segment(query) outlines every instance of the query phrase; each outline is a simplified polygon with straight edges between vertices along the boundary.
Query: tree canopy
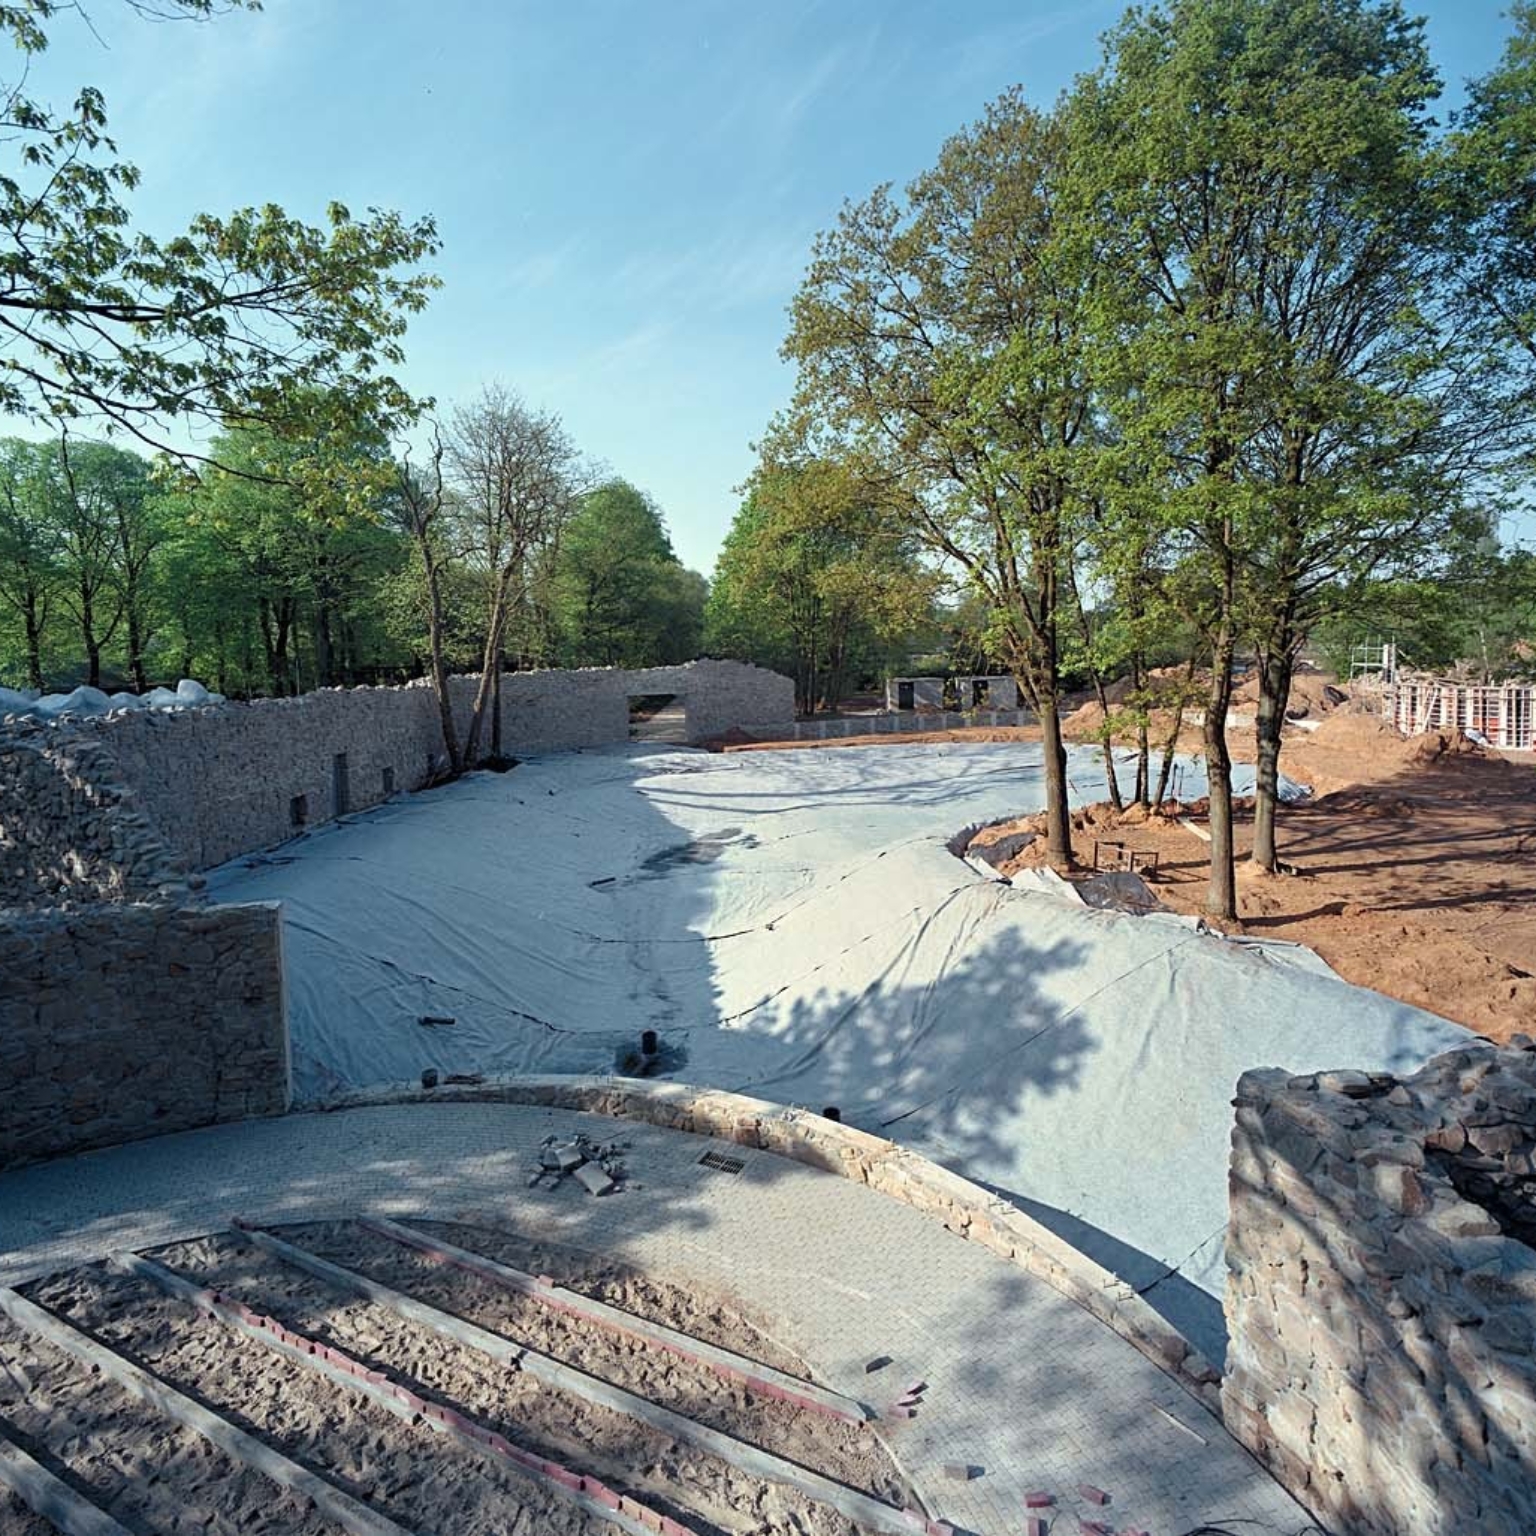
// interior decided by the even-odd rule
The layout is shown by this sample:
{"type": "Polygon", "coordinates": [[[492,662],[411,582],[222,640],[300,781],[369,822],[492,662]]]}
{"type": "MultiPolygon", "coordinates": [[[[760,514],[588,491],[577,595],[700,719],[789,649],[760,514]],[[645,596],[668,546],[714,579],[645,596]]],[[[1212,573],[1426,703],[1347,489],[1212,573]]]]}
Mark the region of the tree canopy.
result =
{"type": "MultiPolygon", "coordinates": [[[[52,0],[0,7],[0,24],[16,50],[15,79],[0,86],[0,114],[10,142],[0,185],[0,412],[37,421],[89,421],[162,449],[172,422],[273,425],[321,408],[393,422],[410,417],[417,405],[388,370],[403,362],[402,342],[410,317],[422,309],[438,280],[414,268],[438,249],[434,222],[371,208],[361,219],[333,202],[322,225],[307,224],[272,204],[197,216],[185,231],[164,239],[134,229],[126,199],[140,179],[108,134],[106,103],[97,89],[83,86],[66,110],[37,101],[26,90],[26,62],[48,46],[48,25],[64,7],[52,0]]],[[[228,8],[210,0],[129,0],[143,14],[200,18],[228,8]]]]}

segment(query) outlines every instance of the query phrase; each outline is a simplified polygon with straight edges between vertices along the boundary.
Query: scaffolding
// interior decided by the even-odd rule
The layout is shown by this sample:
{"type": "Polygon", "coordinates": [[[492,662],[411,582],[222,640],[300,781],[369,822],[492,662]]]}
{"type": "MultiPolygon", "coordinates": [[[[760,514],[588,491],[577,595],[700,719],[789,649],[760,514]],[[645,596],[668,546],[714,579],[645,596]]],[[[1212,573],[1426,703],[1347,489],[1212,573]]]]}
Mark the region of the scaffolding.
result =
{"type": "Polygon", "coordinates": [[[1396,681],[1398,669],[1397,649],[1394,642],[1373,642],[1354,646],[1351,651],[1349,680],[1352,689],[1362,686],[1369,688],[1389,686],[1396,681]]]}

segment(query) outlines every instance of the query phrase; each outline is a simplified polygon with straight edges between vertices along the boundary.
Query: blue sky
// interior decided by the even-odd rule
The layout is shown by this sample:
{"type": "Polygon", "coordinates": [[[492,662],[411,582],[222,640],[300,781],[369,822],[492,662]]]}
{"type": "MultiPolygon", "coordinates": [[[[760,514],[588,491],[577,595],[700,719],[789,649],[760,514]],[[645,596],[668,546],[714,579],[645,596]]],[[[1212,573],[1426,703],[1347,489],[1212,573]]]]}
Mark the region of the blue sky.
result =
{"type": "MultiPolygon", "coordinates": [[[[103,88],[119,150],[144,173],[132,206],[141,228],[168,235],[196,212],[275,200],[295,215],[318,220],[328,200],[436,215],[445,247],[435,265],[446,285],[411,331],[406,383],[447,406],[495,379],[561,414],[581,447],[658,498],[684,561],[708,572],[752,462],[750,446],[791,387],[776,350],[813,235],[881,181],[903,182],[931,162],[941,141],[1012,83],[1045,104],[1098,57],[1098,36],[1123,10],[1118,2],[1058,8],[1025,0],[762,0],[544,0],[540,4],[460,0],[278,0],[204,24],[146,22],[112,0],[93,0],[94,34],[69,15],[54,23],[52,49],[33,67],[33,94],[60,104],[81,83],[103,88]]],[[[1451,91],[1496,60],[1506,32],[1502,0],[1440,0],[1427,12],[1432,45],[1451,91]]]]}

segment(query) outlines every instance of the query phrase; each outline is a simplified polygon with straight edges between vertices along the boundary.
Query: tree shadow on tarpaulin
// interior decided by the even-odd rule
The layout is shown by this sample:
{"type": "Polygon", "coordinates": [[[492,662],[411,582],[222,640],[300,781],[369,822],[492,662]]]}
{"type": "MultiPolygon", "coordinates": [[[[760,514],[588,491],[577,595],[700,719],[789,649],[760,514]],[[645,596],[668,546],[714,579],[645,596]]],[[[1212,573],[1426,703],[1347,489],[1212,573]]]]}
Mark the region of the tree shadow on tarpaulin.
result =
{"type": "MultiPolygon", "coordinates": [[[[1181,1275],[1178,1268],[1069,1211],[986,1177],[984,1171],[1029,1164],[1030,1105],[1081,1090],[1083,1069],[1094,1052],[1109,1047],[1042,990],[1042,982],[1054,972],[1073,973],[1084,963],[1085,947],[1065,940],[1034,947],[1013,932],[989,940],[920,985],[874,985],[858,995],[823,991],[783,1007],[767,1032],[791,1057],[780,1069],[731,1085],[762,1097],[837,1109],[845,1122],[918,1151],[1020,1209],[1138,1292],[1173,1326],[1218,1365],[1226,1352],[1222,1301],[1181,1275]]],[[[1132,1164],[1098,1171],[1121,1178],[1132,1195],[1144,1183],[1143,1199],[1157,1201],[1155,1166],[1132,1164]]]]}

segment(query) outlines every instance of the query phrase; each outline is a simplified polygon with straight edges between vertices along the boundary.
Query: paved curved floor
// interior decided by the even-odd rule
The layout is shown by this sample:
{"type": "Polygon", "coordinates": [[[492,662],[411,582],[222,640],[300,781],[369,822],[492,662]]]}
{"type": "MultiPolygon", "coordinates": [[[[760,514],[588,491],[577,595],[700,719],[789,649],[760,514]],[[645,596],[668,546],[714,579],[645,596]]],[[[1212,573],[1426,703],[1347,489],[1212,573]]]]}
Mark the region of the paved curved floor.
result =
{"type": "Polygon", "coordinates": [[[746,1163],[739,1175],[706,1170],[697,1160],[720,1143],[681,1133],[563,1111],[490,1104],[427,1104],[370,1108],[217,1127],[77,1156],[0,1176],[0,1281],[10,1284],[126,1246],[140,1248],[220,1227],[236,1214],[277,1222],[364,1213],[477,1220],[605,1252],[714,1293],[731,1293],[740,1308],[809,1362],[826,1383],[881,1407],[915,1379],[929,1384],[915,1419],[887,1422],[890,1444],[934,1513],[979,1536],[1022,1531],[1026,1490],[1045,1487],[1061,1497],[1057,1530],[1076,1530],[1078,1513],[1110,1517],[1114,1526],[1176,1536],[1204,1523],[1225,1524],[1238,1536],[1308,1530],[1306,1516],[1200,1406],[1123,1340],[1040,1281],[901,1204],[845,1180],[751,1149],[729,1149],[746,1163]],[[569,1182],[550,1192],[525,1187],[543,1137],[577,1130],[627,1141],[634,1188],[595,1200],[569,1182]],[[1113,1495],[1108,1511],[1090,1511],[1074,1490],[1086,1481],[1113,1495]],[[981,1468],[964,1484],[945,1476],[948,1462],[981,1468]],[[882,1355],[893,1362],[871,1375],[864,1367],[882,1355]]]}

